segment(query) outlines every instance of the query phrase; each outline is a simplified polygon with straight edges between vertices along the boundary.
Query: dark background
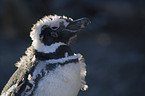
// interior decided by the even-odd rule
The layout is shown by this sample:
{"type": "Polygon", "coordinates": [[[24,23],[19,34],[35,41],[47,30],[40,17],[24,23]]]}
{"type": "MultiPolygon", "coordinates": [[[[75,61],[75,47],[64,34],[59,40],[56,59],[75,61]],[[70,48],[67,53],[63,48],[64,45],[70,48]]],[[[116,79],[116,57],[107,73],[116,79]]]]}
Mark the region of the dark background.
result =
{"type": "Polygon", "coordinates": [[[80,32],[78,37],[78,41],[72,46],[72,50],[76,53],[80,52],[79,53],[83,54],[86,60],[88,73],[86,78],[89,88],[86,92],[80,92],[79,96],[145,96],[145,0],[0,0],[0,91],[16,69],[14,65],[24,53],[27,47],[31,46],[31,40],[29,36],[29,33],[33,24],[38,20],[46,15],[53,14],[63,15],[77,19],[77,18],[86,17],[90,19],[92,23],[80,32]]]}

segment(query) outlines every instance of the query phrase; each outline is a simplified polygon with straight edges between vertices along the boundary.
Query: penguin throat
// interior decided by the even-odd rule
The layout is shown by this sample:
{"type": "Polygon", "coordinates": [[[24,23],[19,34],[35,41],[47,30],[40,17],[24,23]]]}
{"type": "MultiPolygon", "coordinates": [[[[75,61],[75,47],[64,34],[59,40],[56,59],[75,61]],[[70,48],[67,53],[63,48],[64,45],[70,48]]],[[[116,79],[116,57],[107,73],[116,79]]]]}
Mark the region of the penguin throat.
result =
{"type": "Polygon", "coordinates": [[[73,53],[69,47],[70,46],[62,45],[58,47],[55,51],[56,52],[50,53],[51,52],[47,53],[40,52],[36,50],[35,49],[35,54],[37,59],[44,61],[44,60],[57,59],[63,58],[66,57],[74,55],[73,54],[73,53]]]}

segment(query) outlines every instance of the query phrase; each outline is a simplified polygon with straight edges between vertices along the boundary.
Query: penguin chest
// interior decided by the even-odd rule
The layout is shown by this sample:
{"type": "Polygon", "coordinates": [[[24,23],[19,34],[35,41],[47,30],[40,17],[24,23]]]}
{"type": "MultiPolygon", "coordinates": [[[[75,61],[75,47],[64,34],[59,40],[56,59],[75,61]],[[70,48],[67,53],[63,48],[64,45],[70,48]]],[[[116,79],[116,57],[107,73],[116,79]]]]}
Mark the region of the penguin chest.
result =
{"type": "Polygon", "coordinates": [[[60,66],[60,65],[56,67],[53,71],[49,71],[45,76],[41,78],[39,82],[35,91],[34,92],[34,96],[77,96],[78,93],[80,89],[81,85],[80,70],[81,72],[80,65],[79,63],[70,63],[63,66],[60,66]]]}

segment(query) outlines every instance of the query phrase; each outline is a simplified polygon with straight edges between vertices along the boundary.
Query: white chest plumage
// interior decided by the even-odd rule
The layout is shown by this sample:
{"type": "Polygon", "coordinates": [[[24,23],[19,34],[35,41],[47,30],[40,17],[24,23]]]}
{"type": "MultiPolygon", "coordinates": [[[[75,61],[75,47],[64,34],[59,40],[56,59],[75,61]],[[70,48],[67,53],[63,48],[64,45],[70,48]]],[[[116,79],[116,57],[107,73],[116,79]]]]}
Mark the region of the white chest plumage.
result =
{"type": "Polygon", "coordinates": [[[86,70],[84,70],[85,66],[81,60],[79,60],[83,57],[79,54],[75,54],[71,56],[67,56],[67,53],[66,56],[64,58],[56,59],[52,59],[44,61],[39,61],[38,65],[35,68],[34,72],[28,76],[29,83],[31,83],[33,86],[30,91],[29,84],[23,93],[21,94],[22,96],[25,95],[27,96],[31,94],[33,90],[33,95],[36,96],[77,96],[78,93],[81,88],[83,88],[84,77],[86,74],[86,70]],[[40,77],[40,80],[36,82],[35,80],[40,77]],[[77,60],[77,62],[71,62],[71,60],[77,60]],[[47,69],[48,67],[52,67],[51,69],[47,69]],[[29,90],[29,91],[25,91],[27,90],[29,90]],[[55,66],[52,66],[53,65],[55,66]]]}
{"type": "Polygon", "coordinates": [[[75,64],[73,63],[71,63],[64,66],[60,66],[60,64],[55,70],[51,71],[39,81],[39,85],[38,83],[37,88],[34,92],[34,96],[77,96],[78,93],[81,87],[81,82],[80,73],[81,69],[80,71],[80,65],[79,63],[75,64]]]}

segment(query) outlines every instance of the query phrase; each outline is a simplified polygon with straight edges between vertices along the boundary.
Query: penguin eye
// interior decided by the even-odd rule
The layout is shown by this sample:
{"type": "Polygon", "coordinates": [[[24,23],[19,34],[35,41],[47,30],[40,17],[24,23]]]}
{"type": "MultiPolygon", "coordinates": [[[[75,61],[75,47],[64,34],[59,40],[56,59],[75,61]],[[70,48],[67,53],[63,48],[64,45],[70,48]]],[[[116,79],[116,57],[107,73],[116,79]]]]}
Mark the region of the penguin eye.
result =
{"type": "Polygon", "coordinates": [[[55,30],[59,27],[52,27],[53,30],[55,30]]]}

